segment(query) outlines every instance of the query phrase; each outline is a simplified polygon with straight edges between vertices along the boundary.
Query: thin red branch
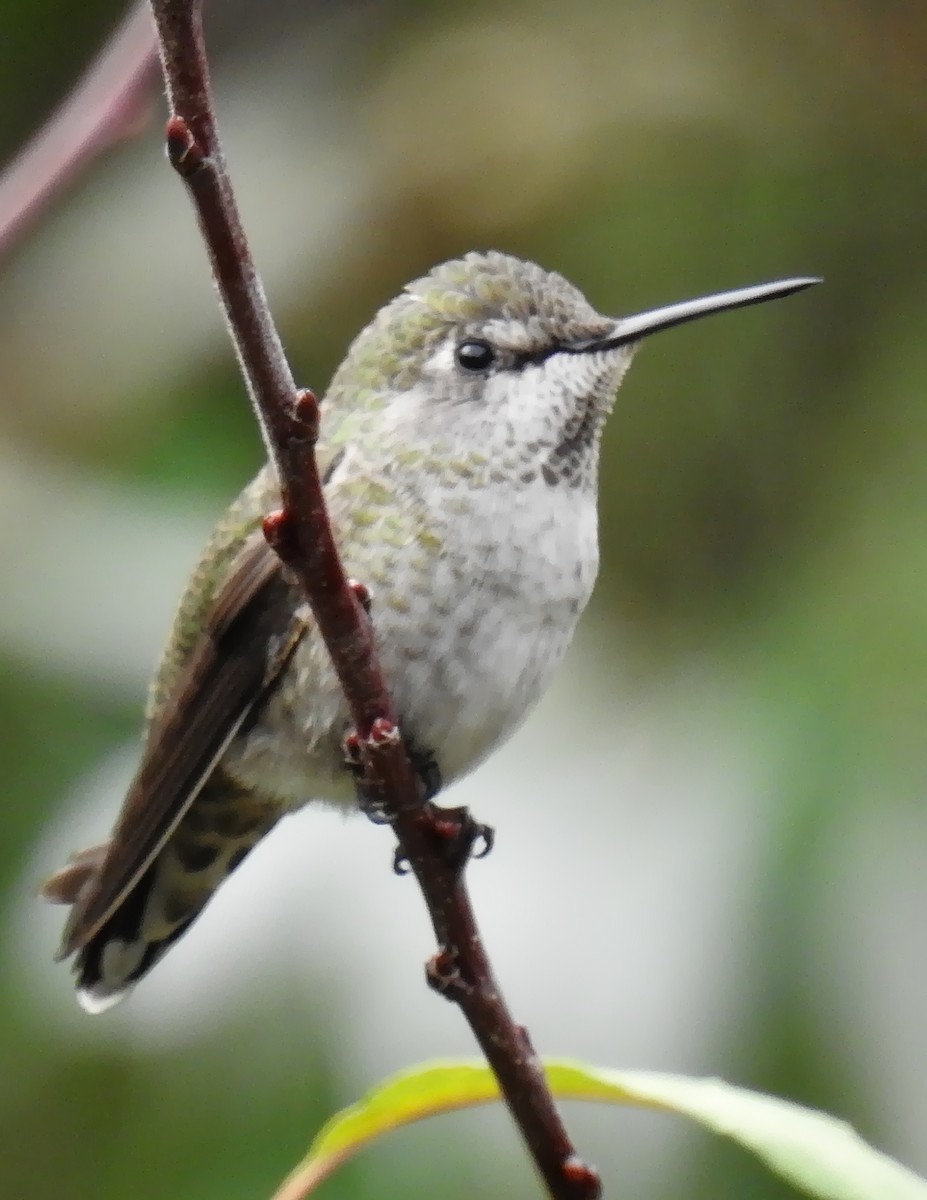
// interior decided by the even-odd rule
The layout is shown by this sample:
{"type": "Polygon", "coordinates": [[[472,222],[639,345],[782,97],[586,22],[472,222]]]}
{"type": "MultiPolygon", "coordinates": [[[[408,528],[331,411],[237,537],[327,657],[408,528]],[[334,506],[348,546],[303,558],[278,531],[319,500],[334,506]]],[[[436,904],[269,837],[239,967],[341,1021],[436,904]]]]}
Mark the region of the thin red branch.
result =
{"type": "Polygon", "coordinates": [[[186,183],[196,211],[247,388],[281,484],[282,510],[267,517],[264,533],[287,567],[298,577],[339,676],[356,728],[364,766],[363,789],[389,819],[397,836],[399,859],[409,864],[421,887],[440,948],[428,967],[428,983],[460,1006],[499,1081],[500,1089],[551,1196],[558,1200],[594,1200],[601,1192],[597,1174],[577,1159],[525,1030],[513,1021],[497,984],[477,926],[464,880],[463,864],[479,830],[464,810],[440,809],[423,800],[420,783],[403,745],[396,713],[379,664],[371,627],[358,589],[345,576],[329,522],[315,457],[319,405],[311,391],[297,391],[252,261],[224,163],[217,131],[202,30],[201,5],[197,0],[152,0],[171,112],[166,134],[170,160],[186,183]]]}
{"type": "Polygon", "coordinates": [[[80,172],[118,142],[136,132],[142,123],[156,76],[157,44],[148,3],[143,0],[134,6],[73,91],[34,138],[0,176],[0,256],[6,253],[25,235],[52,202],[80,172]]]}

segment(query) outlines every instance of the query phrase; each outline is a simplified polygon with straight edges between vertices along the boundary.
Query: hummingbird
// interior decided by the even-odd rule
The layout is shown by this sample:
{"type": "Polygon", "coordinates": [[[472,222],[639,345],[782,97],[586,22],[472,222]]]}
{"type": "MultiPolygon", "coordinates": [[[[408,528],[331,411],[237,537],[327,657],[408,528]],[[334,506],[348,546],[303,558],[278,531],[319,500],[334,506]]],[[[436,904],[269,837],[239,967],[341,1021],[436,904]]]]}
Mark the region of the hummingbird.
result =
{"type": "MultiPolygon", "coordinates": [[[[597,489],[600,440],[623,376],[641,339],[687,321],[793,294],[819,281],[807,276],[728,291],[618,319],[602,315],[563,276],[494,250],[468,253],[409,283],[353,341],[323,400],[317,454],[329,516],[347,573],[366,586],[376,643],[413,761],[446,786],[471,771],[512,734],[548,686],[592,592],[598,568],[597,489]]],[[[77,854],[42,887],[45,898],[71,906],[57,958],[74,957],[78,1000],[88,1012],[102,1012],[124,997],[193,923],[218,888],[283,816],[316,799],[348,809],[359,804],[344,745],[351,717],[306,600],[263,536],[262,518],[281,504],[278,482],[268,463],[236,499],[217,526],[190,578],[150,690],[141,760],[109,840],[77,854]]]]}

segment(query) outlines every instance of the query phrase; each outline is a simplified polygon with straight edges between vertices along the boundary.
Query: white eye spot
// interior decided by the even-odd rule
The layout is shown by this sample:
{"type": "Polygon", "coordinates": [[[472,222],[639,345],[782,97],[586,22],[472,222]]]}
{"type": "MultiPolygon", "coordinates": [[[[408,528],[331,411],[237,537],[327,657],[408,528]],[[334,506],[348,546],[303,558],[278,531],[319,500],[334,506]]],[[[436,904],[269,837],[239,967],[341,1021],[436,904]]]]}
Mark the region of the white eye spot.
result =
{"type": "Polygon", "coordinates": [[[455,358],[456,340],[450,339],[441,344],[427,360],[424,365],[426,372],[446,374],[457,370],[455,358]]]}

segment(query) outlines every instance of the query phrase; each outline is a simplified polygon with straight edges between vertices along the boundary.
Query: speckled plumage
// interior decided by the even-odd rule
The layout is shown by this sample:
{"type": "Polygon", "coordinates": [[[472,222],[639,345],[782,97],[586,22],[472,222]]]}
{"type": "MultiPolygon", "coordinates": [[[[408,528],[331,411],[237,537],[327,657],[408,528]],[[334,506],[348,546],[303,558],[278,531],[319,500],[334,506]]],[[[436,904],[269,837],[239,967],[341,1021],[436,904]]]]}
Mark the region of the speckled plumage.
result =
{"type": "MultiPolygon", "coordinates": [[[[348,573],[369,587],[377,643],[406,736],[414,748],[434,758],[445,784],[470,771],[515,730],[546,687],[592,591],[598,563],[596,496],[599,436],[634,347],[614,337],[617,322],[599,315],[563,277],[501,253],[486,253],[448,262],[407,286],[355,339],[323,402],[319,460],[333,526],[348,573]],[[473,338],[490,347],[492,362],[484,369],[472,370],[458,353],[473,338]]],[[[107,1007],[147,971],[196,917],[217,887],[282,815],[314,799],[350,806],[355,794],[341,751],[349,716],[331,664],[303,600],[262,540],[260,519],[280,502],[272,472],[265,466],[231,506],[211,538],[180,603],[168,645],[151,689],[144,756],[109,845],[85,852],[49,882],[47,896],[73,904],[61,955],[75,954],[80,999],[91,1011],[107,1007]]]]}
{"type": "MultiPolygon", "coordinates": [[[[566,364],[569,378],[589,389],[580,405],[564,381],[549,402],[534,379],[516,395],[508,379],[492,404],[483,377],[465,378],[435,361],[450,338],[485,337],[506,354],[527,354],[557,343],[604,334],[614,323],[596,313],[577,289],[561,277],[509,256],[490,252],[442,264],[383,308],[353,343],[322,404],[321,469],[331,472],[325,492],[347,570],[371,589],[378,644],[407,732],[416,744],[437,753],[445,783],[472,767],[524,717],[561,655],[594,582],[597,560],[594,484],[599,431],[629,357],[627,349],[594,362],[575,359],[566,364]],[[565,500],[541,475],[550,462],[564,475],[560,430],[569,438],[580,420],[591,430],[576,501],[565,500]]],[[[339,748],[348,716],[326,652],[313,631],[304,639],[257,729],[232,747],[224,765],[246,787],[274,793],[288,809],[318,796],[350,804],[354,794],[339,748]]],[[[273,478],[266,466],[234,504],[219,528],[182,603],[175,635],[155,685],[156,708],[165,701],[202,622],[203,596],[226,567],[226,539],[239,542],[279,500],[273,478]]]]}

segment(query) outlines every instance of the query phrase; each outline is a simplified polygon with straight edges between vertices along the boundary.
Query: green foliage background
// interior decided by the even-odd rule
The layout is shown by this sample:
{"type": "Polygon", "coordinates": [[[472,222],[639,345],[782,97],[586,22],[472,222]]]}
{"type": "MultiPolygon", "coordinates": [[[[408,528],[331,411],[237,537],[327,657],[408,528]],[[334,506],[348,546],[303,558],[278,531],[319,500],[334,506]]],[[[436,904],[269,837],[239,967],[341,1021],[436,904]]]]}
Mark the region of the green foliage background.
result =
{"type": "MultiPolygon", "coordinates": [[[[628,1063],[715,1072],[839,1112],[914,1168],[927,1172],[921,1117],[927,1097],[922,1015],[927,998],[924,935],[927,509],[927,312],[925,11],[922,4],[578,0],[510,3],[212,5],[220,99],[230,161],[298,377],[321,388],[354,331],[409,277],[469,247],[498,246],[560,270],[615,314],[724,287],[797,273],[822,273],[827,285],[800,299],[682,330],[648,346],[635,365],[605,439],[602,487],[603,566],[573,696],[604,697],[620,672],[622,697],[673,695],[664,707],[700,738],[707,705],[748,763],[737,803],[761,813],[767,835],[745,912],[750,948],[724,989],[741,1000],[706,1042],[678,996],[679,1036],[697,1046],[687,1062],[628,1063]]],[[[157,96],[149,125],[100,164],[5,267],[0,295],[0,759],[3,783],[0,889],[8,932],[0,949],[0,1194],[21,1197],[254,1197],[269,1193],[327,1114],[365,1086],[335,1032],[338,972],[316,991],[271,979],[192,1036],[145,1040],[131,1026],[64,1017],[65,976],[38,969],[54,947],[28,896],[48,858],[41,845],[79,783],[135,736],[146,662],[199,533],[258,462],[259,445],[212,302],[205,268],[180,189],[159,161],[157,96]]],[[[327,1186],[331,1196],[534,1194],[499,1113],[448,1118],[382,1146],[327,1186]]],[[[3,0],[0,153],[10,156],[63,94],[119,15],[117,4],[3,0]]],[[[696,1138],[655,1153],[659,1171],[628,1177],[611,1131],[624,1121],[635,1135],[649,1117],[583,1113],[576,1125],[622,1196],[786,1195],[738,1152],[696,1138]]],[[[641,814],[631,798],[584,786],[591,745],[577,755],[568,823],[621,803],[630,839],[641,814]]],[[[513,984],[527,1023],[550,960],[513,984]]],[[[381,1017],[384,1044],[409,1013],[388,1010],[381,1017]]],[[[574,1024],[584,1026],[584,974],[578,970],[574,1024]]],[[[518,831],[483,811],[518,854],[518,831]]],[[[544,1051],[571,1054],[568,1019],[554,1044],[544,1051]]],[[[418,958],[393,964],[417,983],[418,958]]],[[[564,862],[565,895],[583,884],[564,862]]],[[[614,879],[615,905],[634,903],[614,879]]]]}

